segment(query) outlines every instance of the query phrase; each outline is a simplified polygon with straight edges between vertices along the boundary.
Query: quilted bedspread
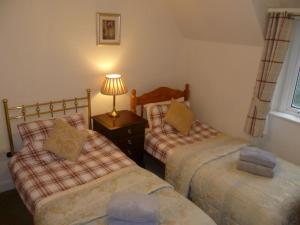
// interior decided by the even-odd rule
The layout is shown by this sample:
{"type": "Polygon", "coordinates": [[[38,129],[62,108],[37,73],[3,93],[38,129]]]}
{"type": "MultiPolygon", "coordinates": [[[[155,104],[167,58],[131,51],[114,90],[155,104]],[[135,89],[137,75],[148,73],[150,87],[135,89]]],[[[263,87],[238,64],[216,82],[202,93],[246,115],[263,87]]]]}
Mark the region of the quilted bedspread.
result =
{"type": "Polygon", "coordinates": [[[157,195],[160,203],[160,225],[215,225],[212,219],[205,214],[202,210],[179,194],[175,192],[169,184],[147,171],[136,166],[131,166],[111,173],[92,182],[53,195],[43,199],[37,205],[34,219],[35,225],[103,225],[107,224],[107,217],[106,212],[107,206],[111,196],[114,192],[119,192],[126,191],[144,193],[157,195]]]}
{"type": "Polygon", "coordinates": [[[190,197],[192,201],[205,211],[219,225],[293,225],[300,224],[300,167],[278,158],[277,171],[273,179],[253,175],[236,169],[239,152],[240,147],[246,144],[244,142],[224,135],[222,135],[208,141],[193,145],[176,148],[173,154],[168,157],[166,168],[166,177],[169,182],[174,185],[176,190],[182,194],[190,197]]]}

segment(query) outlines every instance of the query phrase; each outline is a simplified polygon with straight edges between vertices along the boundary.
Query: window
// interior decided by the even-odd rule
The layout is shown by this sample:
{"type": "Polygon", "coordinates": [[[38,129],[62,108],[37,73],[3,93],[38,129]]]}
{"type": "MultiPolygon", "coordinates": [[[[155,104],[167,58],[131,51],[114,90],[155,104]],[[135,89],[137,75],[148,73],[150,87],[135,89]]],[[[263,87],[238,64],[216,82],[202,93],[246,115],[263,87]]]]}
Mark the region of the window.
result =
{"type": "Polygon", "coordinates": [[[288,51],[287,56],[282,69],[281,76],[282,80],[278,82],[281,83],[280,90],[276,90],[279,94],[278,100],[279,105],[278,109],[282,112],[295,115],[300,117],[300,20],[297,20],[294,35],[291,40],[290,46],[288,51]]]}
{"type": "Polygon", "coordinates": [[[298,69],[298,74],[296,83],[294,93],[291,107],[295,108],[296,109],[300,110],[300,66],[298,69]]]}

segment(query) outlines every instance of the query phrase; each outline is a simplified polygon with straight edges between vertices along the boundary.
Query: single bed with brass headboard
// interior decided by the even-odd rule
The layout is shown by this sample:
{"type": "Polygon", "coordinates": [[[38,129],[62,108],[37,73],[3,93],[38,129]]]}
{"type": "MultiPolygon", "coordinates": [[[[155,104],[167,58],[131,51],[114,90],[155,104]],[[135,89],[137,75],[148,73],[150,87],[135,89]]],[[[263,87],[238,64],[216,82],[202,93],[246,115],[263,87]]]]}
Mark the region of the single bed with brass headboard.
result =
{"type": "MultiPolygon", "coordinates": [[[[12,107],[8,105],[8,100],[4,98],[3,103],[10,146],[10,152],[7,154],[9,158],[8,166],[16,188],[28,210],[33,214],[41,201],[51,196],[68,190],[86,183],[94,181],[101,177],[113,172],[134,164],[130,159],[106,138],[102,135],[96,132],[91,130],[91,92],[88,88],[85,95],[87,96],[29,104],[12,107]],[[74,162],[45,149],[44,142],[48,137],[55,124],[54,118],[59,118],[70,125],[74,128],[86,132],[87,136],[82,146],[80,154],[74,162]],[[18,129],[22,142],[22,147],[15,151],[12,129],[13,120],[18,129]],[[84,114],[81,109],[87,109],[88,123],[85,123],[84,114]],[[21,122],[14,121],[19,119],[21,122]]],[[[73,145],[71,141],[66,138],[67,144],[73,145]]],[[[65,138],[64,134],[60,137],[65,138]]]]}
{"type": "Polygon", "coordinates": [[[12,107],[8,105],[8,99],[2,99],[3,103],[6,122],[8,136],[10,147],[10,152],[7,153],[7,156],[10,157],[15,154],[15,150],[12,132],[11,122],[17,120],[21,119],[25,122],[30,118],[41,118],[41,116],[45,116],[50,115],[53,119],[55,114],[61,112],[65,115],[69,111],[74,111],[77,113],[79,109],[86,108],[88,109],[88,125],[91,129],[91,90],[87,88],[86,92],[86,96],[82,97],[78,97],[67,99],[58,100],[32,104],[21,105],[12,107]],[[14,111],[15,115],[11,115],[14,111]]]}

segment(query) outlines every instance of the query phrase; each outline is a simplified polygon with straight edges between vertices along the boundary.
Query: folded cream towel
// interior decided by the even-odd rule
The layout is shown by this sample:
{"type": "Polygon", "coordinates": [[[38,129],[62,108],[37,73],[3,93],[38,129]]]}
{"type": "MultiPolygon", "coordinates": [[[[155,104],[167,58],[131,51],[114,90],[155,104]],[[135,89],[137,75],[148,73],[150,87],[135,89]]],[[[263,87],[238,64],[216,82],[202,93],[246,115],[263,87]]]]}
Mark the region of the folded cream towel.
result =
{"type": "Polygon", "coordinates": [[[240,170],[248,172],[252,174],[253,174],[266,177],[273,178],[274,176],[275,168],[271,168],[263,166],[258,165],[253,163],[239,160],[237,168],[240,170]]]}
{"type": "Polygon", "coordinates": [[[155,224],[159,224],[159,202],[156,196],[130,192],[122,192],[124,193],[118,192],[113,194],[109,203],[107,213],[109,221],[113,221],[116,225],[120,221],[136,223],[155,224]]]}
{"type": "Polygon", "coordinates": [[[240,160],[244,161],[249,162],[263,166],[271,168],[274,168],[276,165],[276,156],[273,154],[267,151],[259,149],[260,148],[245,146],[247,147],[243,147],[240,152],[240,160]]]}

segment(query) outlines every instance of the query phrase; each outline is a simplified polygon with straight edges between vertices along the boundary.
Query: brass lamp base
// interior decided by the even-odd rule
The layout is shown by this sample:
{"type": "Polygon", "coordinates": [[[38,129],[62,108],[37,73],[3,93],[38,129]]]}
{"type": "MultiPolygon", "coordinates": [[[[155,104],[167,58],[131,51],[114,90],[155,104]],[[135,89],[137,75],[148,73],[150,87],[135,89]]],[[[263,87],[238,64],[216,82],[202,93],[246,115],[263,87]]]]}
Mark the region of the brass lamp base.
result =
{"type": "Polygon", "coordinates": [[[113,118],[119,117],[119,113],[117,111],[115,107],[116,103],[116,97],[117,96],[113,95],[113,109],[111,113],[109,113],[107,114],[111,117],[115,117],[113,118]]]}
{"type": "Polygon", "coordinates": [[[119,113],[115,110],[117,109],[113,109],[113,111],[107,114],[111,117],[119,117],[119,113]]]}

